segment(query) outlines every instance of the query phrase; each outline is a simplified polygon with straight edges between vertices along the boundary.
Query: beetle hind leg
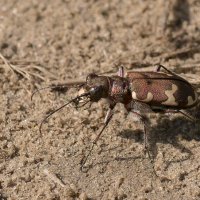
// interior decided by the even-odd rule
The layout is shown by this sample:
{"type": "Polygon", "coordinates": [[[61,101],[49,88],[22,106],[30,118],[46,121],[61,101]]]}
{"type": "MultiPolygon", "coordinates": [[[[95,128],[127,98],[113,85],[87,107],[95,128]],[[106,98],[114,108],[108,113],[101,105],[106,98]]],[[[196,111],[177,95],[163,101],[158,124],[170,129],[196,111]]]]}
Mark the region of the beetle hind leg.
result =
{"type": "Polygon", "coordinates": [[[165,114],[166,113],[171,113],[171,114],[175,113],[179,113],[189,120],[193,122],[196,122],[198,120],[186,111],[184,110],[164,110],[161,112],[165,114]]]}
{"type": "Polygon", "coordinates": [[[161,64],[157,64],[159,65],[156,65],[156,70],[154,71],[159,72],[161,71],[161,68],[165,70],[167,72],[172,75],[176,75],[176,74],[162,65],[161,64]]]}

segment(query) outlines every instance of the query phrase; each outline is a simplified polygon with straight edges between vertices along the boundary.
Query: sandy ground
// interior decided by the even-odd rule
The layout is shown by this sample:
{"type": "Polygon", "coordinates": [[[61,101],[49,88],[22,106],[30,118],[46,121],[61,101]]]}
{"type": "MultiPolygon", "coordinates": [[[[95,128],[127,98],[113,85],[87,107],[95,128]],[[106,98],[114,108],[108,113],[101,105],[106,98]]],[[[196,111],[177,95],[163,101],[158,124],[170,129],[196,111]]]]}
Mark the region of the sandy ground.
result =
{"type": "MultiPolygon", "coordinates": [[[[200,75],[200,0],[171,0],[167,1],[159,0],[112,0],[108,1],[84,0],[42,0],[0,0],[0,51],[1,55],[0,66],[0,199],[4,200],[35,199],[68,199],[79,199],[83,200],[92,199],[114,200],[151,199],[200,199],[200,129],[199,124],[190,122],[179,115],[166,116],[152,115],[151,119],[150,136],[151,149],[154,156],[153,166],[143,151],[143,136],[140,125],[134,122],[131,116],[127,117],[122,105],[117,105],[116,114],[103,135],[99,140],[86,165],[88,171],[84,173],[80,169],[80,161],[88,151],[94,138],[102,124],[108,106],[104,101],[94,104],[88,109],[76,109],[68,107],[57,113],[44,124],[41,135],[38,130],[38,125],[46,114],[61,105],[75,95],[74,91],[64,93],[45,91],[34,96],[31,102],[31,94],[36,89],[54,82],[58,83],[76,79],[84,79],[88,73],[117,72],[117,65],[123,64],[127,70],[149,69],[158,62],[178,73],[190,74],[198,83],[200,75]]],[[[199,118],[199,107],[191,112],[199,118]]]]}

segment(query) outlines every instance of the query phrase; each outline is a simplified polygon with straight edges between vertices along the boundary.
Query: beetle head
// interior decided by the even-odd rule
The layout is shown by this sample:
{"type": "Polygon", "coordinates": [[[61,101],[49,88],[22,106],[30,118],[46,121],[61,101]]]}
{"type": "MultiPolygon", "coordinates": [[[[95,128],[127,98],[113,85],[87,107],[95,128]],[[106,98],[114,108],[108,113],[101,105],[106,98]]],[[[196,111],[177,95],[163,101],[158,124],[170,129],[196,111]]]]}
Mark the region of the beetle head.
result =
{"type": "Polygon", "coordinates": [[[95,74],[89,74],[86,79],[86,83],[79,91],[79,95],[82,95],[84,93],[88,93],[89,95],[90,101],[94,102],[98,102],[101,98],[104,98],[108,96],[109,85],[108,80],[107,78],[103,76],[99,76],[95,74]]]}

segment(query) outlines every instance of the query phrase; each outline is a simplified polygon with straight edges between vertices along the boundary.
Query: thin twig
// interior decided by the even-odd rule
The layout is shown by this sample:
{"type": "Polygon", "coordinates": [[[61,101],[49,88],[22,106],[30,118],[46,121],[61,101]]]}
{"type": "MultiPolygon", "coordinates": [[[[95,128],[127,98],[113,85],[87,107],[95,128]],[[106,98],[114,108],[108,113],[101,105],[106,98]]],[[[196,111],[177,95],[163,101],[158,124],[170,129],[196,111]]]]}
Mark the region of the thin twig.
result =
{"type": "Polygon", "coordinates": [[[10,63],[0,52],[0,57],[6,66],[12,70],[12,71],[21,75],[27,79],[30,80],[30,78],[29,74],[25,71],[22,70],[16,66],[11,64],[10,63]]]}
{"type": "Polygon", "coordinates": [[[45,69],[43,67],[39,66],[38,62],[30,61],[8,61],[0,52],[0,59],[1,57],[0,64],[1,65],[5,65],[5,67],[6,67],[12,71],[18,74],[19,74],[25,78],[29,80],[33,77],[38,78],[44,81],[47,77],[56,80],[56,76],[49,72],[45,69]],[[40,73],[37,73],[33,71],[37,71],[42,73],[44,75],[40,75],[40,73]]]}
{"type": "Polygon", "coordinates": [[[162,56],[162,60],[164,61],[168,61],[167,60],[181,56],[183,56],[185,54],[189,54],[189,53],[193,54],[200,51],[200,48],[183,48],[185,49],[181,49],[170,53],[167,53],[162,56]]]}
{"type": "Polygon", "coordinates": [[[58,178],[55,174],[50,173],[48,169],[44,169],[43,171],[44,173],[49,179],[58,184],[62,187],[66,187],[66,186],[63,182],[63,181],[58,178]]]}

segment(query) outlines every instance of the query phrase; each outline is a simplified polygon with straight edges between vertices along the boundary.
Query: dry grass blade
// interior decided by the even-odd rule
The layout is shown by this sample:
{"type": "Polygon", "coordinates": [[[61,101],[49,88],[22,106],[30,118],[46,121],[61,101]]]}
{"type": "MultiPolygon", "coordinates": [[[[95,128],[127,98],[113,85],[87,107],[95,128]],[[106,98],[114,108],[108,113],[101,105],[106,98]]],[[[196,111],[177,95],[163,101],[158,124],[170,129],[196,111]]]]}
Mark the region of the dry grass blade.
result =
{"type": "MultiPolygon", "coordinates": [[[[14,65],[21,65],[19,66],[27,65],[28,63],[28,65],[32,64],[39,65],[39,62],[38,61],[30,60],[26,61],[22,60],[13,60],[9,62],[14,65]]],[[[4,64],[4,63],[1,59],[0,61],[0,65],[4,64]]]]}
{"type": "Polygon", "coordinates": [[[46,176],[50,178],[49,179],[58,184],[62,187],[63,187],[67,186],[55,175],[51,173],[50,173],[48,169],[44,169],[43,171],[45,175],[48,175],[46,176]]]}
{"type": "Polygon", "coordinates": [[[45,69],[38,65],[29,65],[25,67],[27,68],[25,69],[32,70],[36,70],[44,74],[44,77],[43,77],[38,74],[31,72],[28,73],[32,74],[34,76],[35,76],[43,80],[45,76],[46,77],[53,79],[57,79],[56,76],[49,72],[45,69]]]}
{"type": "Polygon", "coordinates": [[[193,54],[200,51],[200,48],[196,48],[196,47],[194,48],[186,48],[178,50],[173,52],[167,53],[162,56],[162,60],[164,61],[168,61],[167,60],[182,56],[186,55],[187,54],[193,54]]]}
{"type": "Polygon", "coordinates": [[[8,61],[0,52],[0,57],[2,61],[1,63],[0,61],[0,65],[2,65],[15,73],[20,75],[25,78],[29,80],[33,77],[40,79],[44,81],[47,77],[48,78],[56,80],[56,76],[52,74],[40,66],[39,65],[37,62],[33,61],[14,61],[12,62],[8,61]],[[38,72],[35,72],[36,71],[38,72]]]}
{"type": "Polygon", "coordinates": [[[10,69],[14,72],[21,75],[27,79],[30,80],[30,75],[28,74],[29,73],[21,69],[15,65],[11,64],[0,52],[0,57],[4,63],[6,67],[10,69]]]}

